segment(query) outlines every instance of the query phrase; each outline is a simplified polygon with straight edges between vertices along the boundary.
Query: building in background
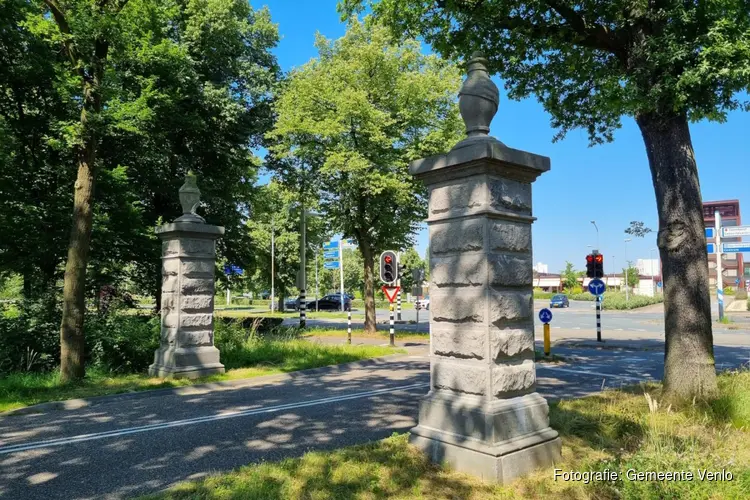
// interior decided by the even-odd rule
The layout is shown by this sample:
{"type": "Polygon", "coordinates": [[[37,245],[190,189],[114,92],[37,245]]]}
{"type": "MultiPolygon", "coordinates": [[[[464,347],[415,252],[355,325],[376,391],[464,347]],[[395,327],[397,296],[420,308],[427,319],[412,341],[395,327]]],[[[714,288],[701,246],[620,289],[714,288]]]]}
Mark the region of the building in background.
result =
{"type": "Polygon", "coordinates": [[[654,276],[661,274],[660,265],[659,259],[638,259],[635,266],[638,270],[639,275],[654,276]]]}
{"type": "MultiPolygon", "coordinates": [[[[715,228],[715,212],[718,211],[721,217],[722,226],[740,226],[741,222],[739,200],[709,201],[703,204],[704,225],[708,228],[715,228]]],[[[750,279],[750,266],[745,267],[742,253],[728,253],[722,255],[723,287],[736,287],[736,279],[750,279]]],[[[709,255],[709,283],[711,288],[715,288],[717,283],[716,268],[716,255],[709,255]]],[[[722,242],[740,242],[742,238],[722,238],[722,242]]],[[[715,238],[708,239],[708,243],[715,243],[715,238]]]]}
{"type": "Polygon", "coordinates": [[[540,262],[535,265],[533,269],[539,274],[548,274],[548,265],[540,262]]]}

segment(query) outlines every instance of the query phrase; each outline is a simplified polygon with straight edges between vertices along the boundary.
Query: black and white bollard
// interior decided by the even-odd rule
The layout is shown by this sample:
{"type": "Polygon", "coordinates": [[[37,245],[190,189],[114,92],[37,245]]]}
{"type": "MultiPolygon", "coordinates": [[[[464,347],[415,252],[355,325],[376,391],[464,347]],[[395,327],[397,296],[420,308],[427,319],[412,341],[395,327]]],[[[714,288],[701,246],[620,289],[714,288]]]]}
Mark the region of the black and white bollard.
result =
{"type": "Polygon", "coordinates": [[[602,343],[601,328],[601,297],[597,295],[596,302],[596,313],[597,335],[597,341],[602,343]]]}
{"type": "Polygon", "coordinates": [[[389,333],[390,339],[390,345],[391,347],[395,346],[395,341],[394,318],[394,309],[393,304],[391,304],[389,309],[390,309],[389,333]]]}
{"type": "Polygon", "coordinates": [[[351,320],[351,311],[348,311],[348,318],[347,337],[347,343],[351,345],[352,339],[351,320]]]}
{"type": "Polygon", "coordinates": [[[301,288],[299,298],[299,310],[300,314],[299,319],[299,327],[303,330],[306,326],[306,307],[305,290],[301,288]]]}
{"type": "Polygon", "coordinates": [[[397,293],[397,320],[401,322],[402,316],[401,317],[402,308],[402,300],[401,289],[399,289],[397,293]]]}

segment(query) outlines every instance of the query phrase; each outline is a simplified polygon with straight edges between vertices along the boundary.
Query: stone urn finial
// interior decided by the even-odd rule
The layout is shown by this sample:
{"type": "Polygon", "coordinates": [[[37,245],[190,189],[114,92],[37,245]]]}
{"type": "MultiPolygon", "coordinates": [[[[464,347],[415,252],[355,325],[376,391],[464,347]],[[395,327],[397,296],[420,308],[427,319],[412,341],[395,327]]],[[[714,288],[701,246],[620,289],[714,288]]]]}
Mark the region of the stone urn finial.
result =
{"type": "Polygon", "coordinates": [[[183,212],[183,215],[177,219],[177,221],[205,223],[204,219],[196,214],[197,207],[199,206],[201,193],[197,185],[197,177],[192,171],[188,171],[185,182],[179,190],[179,197],[183,212]]]}
{"type": "Polygon", "coordinates": [[[488,60],[479,52],[474,52],[467,64],[467,77],[459,91],[459,109],[466,127],[467,138],[456,146],[462,146],[481,140],[489,140],[490,123],[497,112],[499,104],[499,90],[495,84],[490,78],[487,68],[488,60]]]}

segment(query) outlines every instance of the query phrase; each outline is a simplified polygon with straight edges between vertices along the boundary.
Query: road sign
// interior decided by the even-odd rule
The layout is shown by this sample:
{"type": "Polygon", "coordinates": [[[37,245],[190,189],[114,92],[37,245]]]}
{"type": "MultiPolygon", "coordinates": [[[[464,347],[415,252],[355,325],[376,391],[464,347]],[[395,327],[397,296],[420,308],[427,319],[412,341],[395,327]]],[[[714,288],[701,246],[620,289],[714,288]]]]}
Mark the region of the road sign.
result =
{"type": "Polygon", "coordinates": [[[243,270],[238,266],[234,265],[225,265],[224,268],[224,273],[227,275],[241,275],[243,274],[243,270]]]}
{"type": "Polygon", "coordinates": [[[411,291],[411,295],[415,296],[420,297],[423,295],[423,288],[420,286],[413,286],[411,291]]]}
{"type": "Polygon", "coordinates": [[[715,232],[714,228],[708,227],[709,228],[705,228],[705,237],[708,239],[713,239],[715,236],[715,232]]]}
{"type": "Polygon", "coordinates": [[[750,252],[750,242],[738,242],[736,243],[722,243],[722,253],[733,253],[746,252],[750,252]]]}
{"type": "Polygon", "coordinates": [[[400,286],[389,286],[383,285],[382,290],[389,301],[391,303],[393,303],[396,298],[397,294],[400,289],[400,286]]]}
{"type": "Polygon", "coordinates": [[[543,308],[539,313],[539,320],[546,324],[550,322],[551,321],[553,316],[551,311],[547,308],[543,308]]]}
{"type": "Polygon", "coordinates": [[[663,284],[662,281],[658,281],[660,282],[657,282],[657,287],[660,288],[664,285],[663,284]]]}
{"type": "Polygon", "coordinates": [[[324,249],[338,249],[339,245],[339,242],[337,241],[328,241],[330,242],[326,242],[323,246],[324,249]]]}
{"type": "Polygon", "coordinates": [[[328,260],[332,259],[337,260],[339,259],[339,253],[338,249],[334,250],[326,250],[322,253],[324,253],[324,258],[328,260]]]}
{"type": "Polygon", "coordinates": [[[602,280],[598,279],[594,279],[589,282],[588,287],[589,292],[596,296],[603,294],[606,289],[606,285],[602,280]]]}
{"type": "Polygon", "coordinates": [[[707,245],[707,253],[710,254],[715,254],[715,245],[714,243],[710,243],[708,244],[707,245]]]}
{"type": "Polygon", "coordinates": [[[339,269],[339,262],[338,260],[336,261],[330,261],[324,262],[324,269],[339,269]]]}
{"type": "Polygon", "coordinates": [[[726,226],[722,228],[722,238],[729,238],[745,236],[750,236],[750,226],[726,226]]]}

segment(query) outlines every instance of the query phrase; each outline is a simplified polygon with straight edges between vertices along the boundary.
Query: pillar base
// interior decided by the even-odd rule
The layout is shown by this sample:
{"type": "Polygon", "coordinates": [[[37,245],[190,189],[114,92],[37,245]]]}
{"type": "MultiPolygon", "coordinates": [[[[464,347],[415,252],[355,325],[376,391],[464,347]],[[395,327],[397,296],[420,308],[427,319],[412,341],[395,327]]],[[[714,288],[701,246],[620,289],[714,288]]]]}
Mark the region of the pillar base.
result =
{"type": "Polygon", "coordinates": [[[548,426],[548,407],[546,401],[536,393],[486,404],[476,396],[439,393],[430,393],[422,401],[420,407],[420,424],[411,430],[410,442],[428,455],[432,461],[449,465],[452,469],[481,477],[486,480],[507,483],[536,469],[550,467],[561,460],[561,441],[557,432],[548,426]]]}
{"type": "Polygon", "coordinates": [[[155,351],[155,362],[149,366],[148,375],[165,378],[189,378],[193,379],[215,374],[225,374],[225,366],[219,362],[219,350],[212,345],[192,348],[160,348],[155,351]]]}

